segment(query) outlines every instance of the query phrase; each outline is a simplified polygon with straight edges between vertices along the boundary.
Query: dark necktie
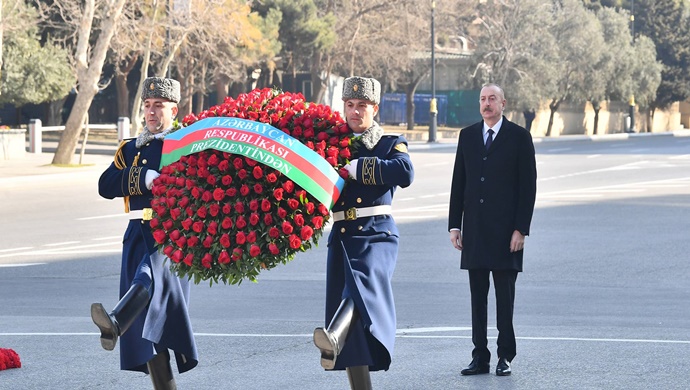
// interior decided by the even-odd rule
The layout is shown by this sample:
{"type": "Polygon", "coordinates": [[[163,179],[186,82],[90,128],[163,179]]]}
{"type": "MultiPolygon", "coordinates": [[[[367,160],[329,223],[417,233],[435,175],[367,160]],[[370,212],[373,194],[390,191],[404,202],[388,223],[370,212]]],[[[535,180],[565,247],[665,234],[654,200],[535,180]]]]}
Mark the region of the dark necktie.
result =
{"type": "Polygon", "coordinates": [[[488,130],[488,136],[485,145],[486,150],[488,150],[492,144],[494,131],[491,129],[488,130]]]}

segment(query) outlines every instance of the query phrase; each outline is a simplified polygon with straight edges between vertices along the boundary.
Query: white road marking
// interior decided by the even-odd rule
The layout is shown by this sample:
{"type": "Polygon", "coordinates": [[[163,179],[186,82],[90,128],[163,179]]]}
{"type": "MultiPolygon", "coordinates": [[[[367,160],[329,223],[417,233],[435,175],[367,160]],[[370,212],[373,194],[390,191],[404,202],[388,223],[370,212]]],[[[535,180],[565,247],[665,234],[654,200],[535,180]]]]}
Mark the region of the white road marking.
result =
{"type": "Polygon", "coordinates": [[[0,250],[0,253],[7,252],[19,251],[33,249],[33,247],[20,247],[16,248],[6,249],[0,250]]]}
{"type": "Polygon", "coordinates": [[[0,268],[23,267],[38,265],[43,265],[48,263],[17,263],[15,264],[0,264],[0,268]]]}
{"type": "Polygon", "coordinates": [[[43,246],[48,247],[64,245],[69,245],[78,243],[81,241],[67,241],[69,242],[52,243],[48,244],[44,244],[43,246]]]}
{"type": "MultiPolygon", "coordinates": [[[[529,336],[518,336],[515,338],[521,340],[544,341],[588,342],[611,343],[631,343],[654,344],[675,344],[690,345],[690,340],[666,339],[644,339],[622,338],[596,338],[574,337],[551,337],[529,336]]],[[[449,327],[440,327],[436,328],[419,328],[418,332],[415,328],[399,329],[396,332],[396,338],[450,339],[470,339],[472,335],[431,335],[411,334],[414,333],[426,333],[456,331],[462,331],[467,332],[471,331],[471,327],[447,328],[449,327]]],[[[279,338],[309,338],[313,337],[313,333],[303,334],[265,333],[194,333],[195,337],[236,338],[266,338],[270,337],[279,338]]],[[[86,336],[90,337],[95,336],[100,336],[100,333],[92,332],[9,332],[5,333],[0,333],[1,337],[19,337],[86,336]]],[[[496,339],[496,337],[489,336],[488,339],[496,339]]]]}

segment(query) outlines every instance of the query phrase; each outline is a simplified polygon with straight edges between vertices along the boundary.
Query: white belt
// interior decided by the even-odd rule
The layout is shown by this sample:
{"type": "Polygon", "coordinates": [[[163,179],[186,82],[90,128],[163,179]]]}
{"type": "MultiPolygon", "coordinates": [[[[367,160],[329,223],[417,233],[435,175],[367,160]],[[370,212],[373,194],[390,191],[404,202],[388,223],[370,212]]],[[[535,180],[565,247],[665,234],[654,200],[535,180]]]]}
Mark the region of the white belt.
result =
{"type": "Polygon", "coordinates": [[[130,210],[128,215],[130,220],[137,219],[141,219],[147,221],[152,219],[153,217],[153,210],[150,208],[145,208],[141,210],[130,210]]]}
{"type": "Polygon", "coordinates": [[[391,205],[381,205],[377,206],[362,208],[351,208],[343,211],[333,212],[333,218],[334,222],[342,221],[343,220],[350,221],[354,220],[358,218],[369,217],[379,215],[391,214],[392,209],[391,205]]]}

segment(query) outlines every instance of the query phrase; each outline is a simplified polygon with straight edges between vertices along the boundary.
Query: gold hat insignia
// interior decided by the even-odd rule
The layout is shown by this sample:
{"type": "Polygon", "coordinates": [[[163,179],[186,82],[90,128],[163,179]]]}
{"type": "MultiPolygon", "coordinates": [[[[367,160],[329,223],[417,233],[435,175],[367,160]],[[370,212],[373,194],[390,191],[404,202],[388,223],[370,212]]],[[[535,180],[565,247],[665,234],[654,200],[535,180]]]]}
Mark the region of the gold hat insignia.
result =
{"type": "Polygon", "coordinates": [[[355,91],[355,93],[358,89],[358,85],[354,85],[353,87],[353,91],[355,91]]]}
{"type": "Polygon", "coordinates": [[[154,90],[155,88],[154,83],[151,83],[149,87],[150,90],[154,90]]]}

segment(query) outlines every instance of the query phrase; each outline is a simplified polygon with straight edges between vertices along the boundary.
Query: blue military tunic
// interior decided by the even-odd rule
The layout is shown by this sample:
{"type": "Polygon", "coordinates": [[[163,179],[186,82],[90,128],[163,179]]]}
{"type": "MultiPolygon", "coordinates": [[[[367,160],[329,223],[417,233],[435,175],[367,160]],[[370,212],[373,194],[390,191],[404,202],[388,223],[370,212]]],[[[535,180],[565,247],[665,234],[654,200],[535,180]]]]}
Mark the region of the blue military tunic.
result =
{"type": "MultiPolygon", "coordinates": [[[[148,220],[134,219],[129,222],[123,238],[123,248],[120,284],[120,298],[127,292],[135,279],[147,287],[151,285],[151,297],[148,308],[141,313],[130,328],[120,337],[121,369],[149,373],[146,364],[157,352],[168,348],[175,352],[178,369],[180,373],[187,371],[195,367],[198,362],[197,350],[188,313],[190,284],[187,279],[178,278],[168,267],[165,256],[157,253],[148,220]],[[149,276],[138,272],[141,265],[143,270],[150,269],[149,276]]],[[[99,194],[105,198],[125,197],[125,202],[131,210],[140,210],[151,207],[152,192],[146,188],[145,181],[146,172],[150,169],[159,170],[163,141],[158,139],[154,139],[137,149],[134,141],[124,141],[115,157],[114,161],[99,178],[99,194]]]]}
{"type": "MultiPolygon", "coordinates": [[[[342,300],[346,298],[352,298],[361,319],[352,326],[346,343],[336,361],[335,370],[341,370],[348,367],[367,365],[371,371],[386,370],[390,367],[396,332],[396,318],[391,281],[397,258],[399,233],[392,216],[388,214],[334,222],[328,242],[326,313],[326,326],[330,323],[342,300]]],[[[369,140],[365,145],[360,145],[353,157],[358,159],[356,179],[349,181],[333,209],[333,213],[353,208],[363,208],[382,205],[391,205],[396,187],[408,187],[413,179],[413,167],[407,149],[407,142],[404,137],[395,135],[382,135],[382,130],[376,124],[362,135],[369,140]]]]}

